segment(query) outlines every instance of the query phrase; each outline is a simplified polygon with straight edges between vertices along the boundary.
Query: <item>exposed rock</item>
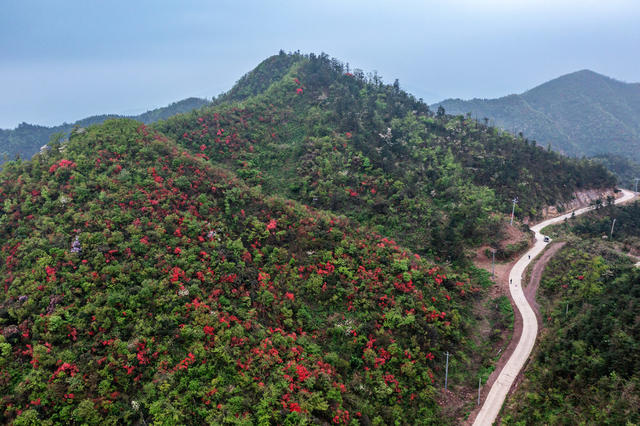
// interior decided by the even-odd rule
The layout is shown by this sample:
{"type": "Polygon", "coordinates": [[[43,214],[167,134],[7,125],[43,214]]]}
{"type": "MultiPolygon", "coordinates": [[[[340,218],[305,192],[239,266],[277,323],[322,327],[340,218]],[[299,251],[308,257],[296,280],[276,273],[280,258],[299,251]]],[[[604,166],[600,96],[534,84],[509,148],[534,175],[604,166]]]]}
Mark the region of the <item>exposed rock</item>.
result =
{"type": "Polygon", "coordinates": [[[613,189],[591,189],[589,190],[581,191],[573,193],[573,200],[559,204],[555,206],[549,206],[542,209],[542,218],[545,219],[557,216],[566,212],[591,205],[593,203],[598,199],[602,201],[603,205],[605,205],[608,197],[618,198],[623,193],[614,193],[613,189]]]}

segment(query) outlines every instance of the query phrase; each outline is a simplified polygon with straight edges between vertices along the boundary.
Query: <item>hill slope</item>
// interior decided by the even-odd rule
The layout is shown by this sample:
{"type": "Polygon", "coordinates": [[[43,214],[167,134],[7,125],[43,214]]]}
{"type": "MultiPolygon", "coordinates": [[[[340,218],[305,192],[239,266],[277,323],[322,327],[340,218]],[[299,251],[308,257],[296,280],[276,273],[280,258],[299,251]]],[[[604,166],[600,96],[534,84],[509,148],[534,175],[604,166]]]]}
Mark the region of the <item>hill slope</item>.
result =
{"type": "Polygon", "coordinates": [[[551,144],[553,149],[574,156],[590,156],[607,153],[628,156],[640,162],[640,83],[631,84],[618,81],[588,70],[583,70],[556,78],[519,95],[511,95],[496,99],[476,99],[465,101],[458,99],[449,99],[432,106],[436,108],[441,105],[450,114],[464,114],[469,113],[480,120],[487,118],[494,120],[497,125],[509,131],[520,132],[544,145],[551,144]]]}
{"type": "MultiPolygon", "coordinates": [[[[39,151],[41,147],[48,143],[53,134],[62,133],[66,135],[76,126],[84,127],[101,123],[108,119],[123,117],[113,114],[86,117],[71,124],[65,123],[58,126],[49,127],[22,123],[15,129],[0,129],[0,163],[4,161],[2,157],[6,156],[11,161],[18,155],[24,159],[30,158],[39,151]]],[[[163,107],[151,110],[136,116],[129,117],[148,124],[165,119],[176,114],[187,112],[208,105],[209,101],[197,98],[188,98],[163,107]]]]}
{"type": "Polygon", "coordinates": [[[228,102],[158,123],[157,128],[190,149],[199,150],[213,163],[239,169],[238,174],[251,184],[263,186],[263,190],[346,215],[397,239],[414,250],[454,260],[462,258],[465,244],[475,244],[496,234],[499,218],[492,213],[510,213],[512,196],[520,196],[517,216],[535,216],[542,206],[558,204],[571,199],[573,191],[586,187],[609,187],[615,182],[601,165],[566,158],[500,131],[462,118],[433,114],[427,106],[401,90],[398,85],[384,85],[376,74],[367,79],[361,71],[348,72],[342,64],[323,55],[286,55],[282,53],[258,66],[260,73],[249,73],[230,93],[256,93],[237,102],[228,102]],[[277,78],[264,80],[272,64],[277,78]],[[289,65],[288,71],[283,73],[282,64],[289,65]]]}
{"type": "Polygon", "coordinates": [[[373,423],[441,423],[433,380],[440,380],[442,351],[458,351],[461,371],[467,368],[463,361],[479,348],[468,346],[470,302],[480,290],[477,278],[444,269],[398,247],[396,243],[369,230],[355,228],[349,221],[278,197],[266,197],[223,169],[211,167],[201,156],[183,152],[172,141],[131,120],[115,120],[74,135],[62,150],[53,149],[24,163],[10,162],[0,174],[0,227],[3,286],[0,302],[0,420],[19,424],[47,420],[64,423],[161,421],[169,419],[171,423],[288,422],[310,421],[348,423],[351,418],[373,423]]]}
{"type": "Polygon", "coordinates": [[[131,120],[113,120],[72,133],[67,144],[54,143],[31,161],[8,162],[0,174],[0,275],[4,278],[0,306],[0,419],[6,423],[128,423],[154,421],[173,423],[347,423],[354,420],[367,424],[441,424],[458,419],[443,418],[436,388],[443,384],[443,353],[451,352],[450,379],[462,385],[475,384],[479,368],[490,368],[493,327],[477,330],[473,306],[484,296],[490,280],[463,261],[467,246],[498,237],[502,212],[510,211],[510,196],[521,195],[518,216],[533,214],[540,205],[565,201],[576,188],[611,186],[613,177],[595,163],[568,159],[464,118],[432,114],[427,106],[375,75],[367,79],[361,71],[350,72],[328,56],[280,54],[243,79],[219,104],[148,126],[131,120]],[[412,250],[459,262],[453,266],[424,259],[412,250]]]}

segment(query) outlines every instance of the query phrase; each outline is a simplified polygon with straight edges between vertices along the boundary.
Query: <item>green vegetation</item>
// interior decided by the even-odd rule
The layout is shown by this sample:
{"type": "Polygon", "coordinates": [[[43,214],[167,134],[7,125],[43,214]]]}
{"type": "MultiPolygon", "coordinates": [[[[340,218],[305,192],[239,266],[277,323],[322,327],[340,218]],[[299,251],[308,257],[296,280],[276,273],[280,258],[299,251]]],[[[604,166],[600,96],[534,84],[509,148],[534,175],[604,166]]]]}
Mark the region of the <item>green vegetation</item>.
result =
{"type": "Polygon", "coordinates": [[[609,236],[613,219],[616,220],[613,236],[613,240],[626,240],[630,238],[640,238],[640,202],[637,201],[629,205],[623,206],[612,205],[601,208],[588,215],[578,218],[570,223],[570,231],[583,237],[592,237],[609,236]]]}
{"type": "MultiPolygon", "coordinates": [[[[43,147],[55,134],[62,134],[65,138],[74,127],[83,127],[104,122],[105,120],[120,117],[115,114],[88,117],[70,124],[65,123],[58,126],[49,127],[22,123],[15,129],[0,129],[0,163],[19,157],[23,159],[29,159],[43,147]]],[[[148,111],[139,115],[130,117],[147,124],[162,120],[174,115],[197,109],[209,104],[207,100],[196,98],[188,98],[163,107],[148,111]]]]}
{"type": "Polygon", "coordinates": [[[455,364],[459,377],[469,373],[470,300],[480,297],[485,280],[443,268],[402,249],[391,239],[352,226],[348,220],[277,197],[267,197],[227,171],[209,166],[202,155],[185,153],[164,136],[133,121],[117,119],[72,135],[68,143],[37,156],[30,162],[8,162],[0,181],[3,295],[0,311],[2,366],[0,410],[2,422],[105,422],[213,423],[304,422],[441,423],[435,388],[442,380],[442,357],[445,350],[457,354],[455,364]]]}
{"type": "Polygon", "coordinates": [[[640,368],[640,325],[637,320],[640,310],[640,270],[629,266],[628,262],[604,258],[585,251],[586,247],[579,244],[568,244],[552,259],[546,270],[541,284],[542,314],[545,326],[532,364],[528,367],[525,380],[511,398],[504,413],[503,424],[637,424],[640,420],[640,368]]]}
{"type": "Polygon", "coordinates": [[[177,423],[293,424],[316,423],[373,424],[453,424],[462,414],[453,407],[441,408],[438,399],[443,382],[444,352],[450,352],[450,381],[474,387],[479,373],[486,374],[493,367],[488,353],[513,314],[501,299],[490,315],[489,340],[476,329],[475,306],[487,306],[488,272],[477,270],[465,260],[465,248],[493,238],[514,194],[522,196],[516,215],[535,215],[541,206],[567,200],[577,188],[612,186],[614,179],[601,165],[565,158],[468,119],[435,113],[395,85],[384,85],[376,74],[366,77],[323,55],[281,54],[267,60],[209,107],[148,126],[132,120],[118,119],[72,131],[67,142],[59,134],[34,160],[7,162],[0,173],[0,292],[0,422],[18,424],[177,423]]]}
{"type": "Polygon", "coordinates": [[[398,83],[385,86],[377,75],[365,75],[323,55],[287,55],[281,52],[244,77],[226,98],[242,100],[178,116],[157,124],[156,128],[192,150],[199,150],[213,162],[235,169],[250,185],[261,186],[266,193],[278,194],[313,206],[343,214],[365,225],[375,227],[381,234],[394,236],[400,243],[420,253],[453,261],[464,259],[464,246],[477,244],[496,234],[500,218],[493,213],[510,211],[512,197],[518,195],[521,199],[515,214],[520,217],[537,214],[543,205],[552,205],[571,199],[573,191],[586,187],[611,187],[616,181],[601,165],[586,161],[572,160],[468,119],[432,113],[427,106],[401,90],[398,83]],[[278,79],[264,77],[271,75],[282,77],[278,79]]]}
{"type": "Polygon", "coordinates": [[[498,328],[506,328],[513,329],[514,317],[514,312],[508,297],[503,295],[496,299],[496,305],[501,318],[503,318],[504,323],[498,328]]]}
{"type": "Polygon", "coordinates": [[[506,130],[516,133],[521,133],[545,146],[550,144],[553,149],[574,156],[592,156],[602,154],[614,154],[640,162],[640,83],[627,84],[587,70],[584,70],[559,77],[518,95],[511,95],[496,99],[475,99],[468,101],[457,99],[448,99],[434,106],[443,106],[448,113],[457,114],[470,114],[480,120],[487,119],[506,130]]]}
{"type": "Polygon", "coordinates": [[[543,231],[554,237],[574,239],[596,238],[607,239],[611,237],[612,226],[614,220],[612,244],[607,247],[616,247],[620,251],[628,252],[633,251],[640,256],[640,202],[636,202],[623,206],[607,204],[587,214],[572,219],[561,224],[545,228],[543,231]]]}
{"type": "Polygon", "coordinates": [[[633,161],[629,158],[631,157],[612,154],[600,154],[591,158],[601,163],[608,169],[616,175],[621,186],[631,189],[635,189],[635,179],[640,177],[640,161],[633,161]]]}
{"type": "Polygon", "coordinates": [[[640,251],[640,228],[637,223],[640,213],[640,203],[624,206],[607,206],[551,228],[554,234],[570,241],[550,262],[543,276],[538,298],[545,327],[541,335],[540,342],[522,385],[510,399],[502,421],[507,424],[637,424],[640,420],[640,327],[637,319],[640,314],[640,269],[631,264],[637,260],[626,255],[631,250],[640,251]],[[617,219],[613,242],[601,236],[609,234],[613,217],[617,219]]]}
{"type": "MultiPolygon", "coordinates": [[[[503,248],[499,247],[495,249],[495,259],[501,261],[514,259],[518,255],[523,252],[528,248],[529,248],[530,240],[531,239],[527,238],[513,244],[508,244],[503,248]]],[[[490,249],[485,249],[485,256],[490,259],[493,255],[490,249]]]]}

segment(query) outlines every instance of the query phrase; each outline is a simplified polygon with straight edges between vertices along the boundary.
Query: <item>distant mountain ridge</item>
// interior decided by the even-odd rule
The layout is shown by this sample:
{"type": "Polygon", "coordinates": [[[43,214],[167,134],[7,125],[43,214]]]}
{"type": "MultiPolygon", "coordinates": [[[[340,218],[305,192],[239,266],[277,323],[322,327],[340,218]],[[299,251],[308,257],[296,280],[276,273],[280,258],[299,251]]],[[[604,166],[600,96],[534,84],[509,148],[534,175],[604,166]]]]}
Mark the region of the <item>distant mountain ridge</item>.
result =
{"type": "Polygon", "coordinates": [[[107,114],[92,116],[72,122],[50,127],[30,124],[24,122],[14,129],[0,129],[0,163],[3,162],[2,156],[6,155],[10,161],[17,155],[25,159],[31,158],[41,147],[47,143],[52,135],[59,133],[67,134],[76,126],[84,127],[101,123],[108,119],[117,118],[131,118],[148,124],[171,117],[176,114],[188,112],[212,103],[205,99],[191,97],[172,103],[167,106],[150,110],[138,115],[132,116],[113,114],[107,114]]]}
{"type": "Polygon", "coordinates": [[[614,154],[632,157],[636,161],[640,161],[640,89],[640,83],[625,83],[588,70],[581,70],[554,79],[518,95],[510,95],[495,99],[474,99],[470,100],[448,99],[431,106],[436,109],[441,106],[450,114],[470,114],[480,120],[487,118],[506,130],[519,133],[544,145],[550,144],[553,149],[572,156],[593,156],[603,154],[614,154]]]}

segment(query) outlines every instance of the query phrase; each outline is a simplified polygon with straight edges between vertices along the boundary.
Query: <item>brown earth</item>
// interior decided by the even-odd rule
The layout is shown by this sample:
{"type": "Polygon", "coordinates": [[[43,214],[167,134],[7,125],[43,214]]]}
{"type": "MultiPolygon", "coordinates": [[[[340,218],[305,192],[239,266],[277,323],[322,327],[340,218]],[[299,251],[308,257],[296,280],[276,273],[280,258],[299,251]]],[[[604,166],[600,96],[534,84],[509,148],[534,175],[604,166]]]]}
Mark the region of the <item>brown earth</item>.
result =
{"type": "MultiPolygon", "coordinates": [[[[572,200],[558,204],[562,207],[562,211],[565,212],[588,206],[594,201],[599,199],[605,202],[608,196],[618,198],[622,196],[622,192],[615,193],[612,189],[607,188],[603,189],[593,189],[574,192],[572,200]]],[[[542,209],[542,216],[543,220],[558,216],[559,215],[564,213],[558,211],[557,206],[548,206],[542,209]]]]}
{"type": "MultiPolygon", "coordinates": [[[[503,295],[508,295],[508,277],[511,269],[517,258],[507,262],[503,262],[496,261],[494,267],[495,276],[494,280],[498,285],[494,286],[490,289],[489,296],[493,299],[503,295]]],[[[506,225],[504,229],[505,233],[504,238],[499,245],[503,248],[510,244],[515,244],[527,238],[527,234],[515,226],[510,225],[506,225]]],[[[485,251],[491,248],[488,244],[480,247],[476,251],[476,255],[473,262],[476,267],[484,269],[490,272],[492,271],[492,258],[486,256],[485,251]]]]}
{"type": "Polygon", "coordinates": [[[535,263],[532,269],[530,278],[527,284],[523,289],[523,291],[527,300],[533,309],[538,321],[538,327],[540,330],[542,326],[541,319],[539,310],[539,306],[536,299],[536,293],[540,283],[544,269],[549,261],[566,243],[566,242],[551,243],[535,263]]]}

